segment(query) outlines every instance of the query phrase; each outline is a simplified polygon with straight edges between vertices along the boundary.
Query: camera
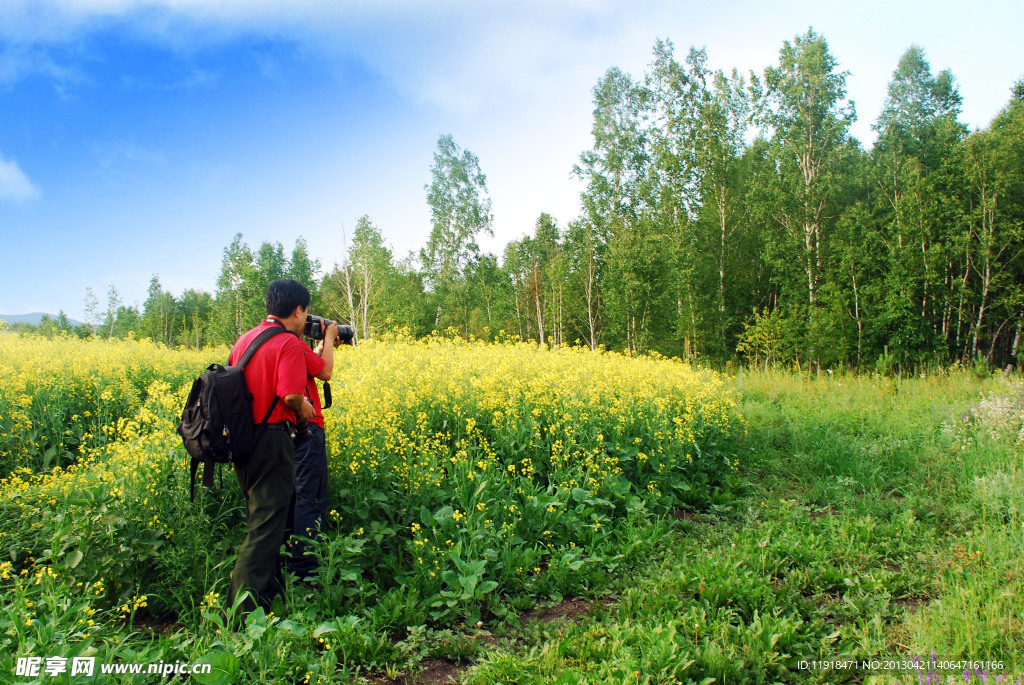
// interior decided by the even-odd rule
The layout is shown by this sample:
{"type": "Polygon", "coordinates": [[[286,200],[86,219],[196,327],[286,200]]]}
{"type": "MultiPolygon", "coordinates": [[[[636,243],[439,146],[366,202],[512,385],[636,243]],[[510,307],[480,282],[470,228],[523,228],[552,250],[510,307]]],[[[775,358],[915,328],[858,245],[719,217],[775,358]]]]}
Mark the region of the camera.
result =
{"type": "Polygon", "coordinates": [[[308,315],[304,326],[303,333],[305,336],[315,340],[323,340],[328,326],[333,322],[318,316],[308,315]]]}
{"type": "Polygon", "coordinates": [[[296,445],[301,444],[312,437],[309,427],[309,421],[303,421],[294,425],[292,431],[292,438],[296,445]]]}
{"type": "MultiPolygon", "coordinates": [[[[334,321],[313,315],[308,315],[303,331],[304,335],[314,340],[323,340],[327,329],[334,321]]],[[[351,326],[345,325],[338,325],[338,339],[344,344],[352,344],[354,336],[354,330],[351,326]]]]}

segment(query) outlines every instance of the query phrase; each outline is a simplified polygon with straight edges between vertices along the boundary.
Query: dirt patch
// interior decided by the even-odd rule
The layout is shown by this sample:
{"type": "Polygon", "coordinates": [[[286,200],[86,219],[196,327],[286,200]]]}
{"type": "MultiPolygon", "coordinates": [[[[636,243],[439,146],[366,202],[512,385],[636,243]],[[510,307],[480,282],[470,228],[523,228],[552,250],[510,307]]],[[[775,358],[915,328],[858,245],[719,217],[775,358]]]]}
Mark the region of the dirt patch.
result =
{"type": "Polygon", "coordinates": [[[176,618],[156,619],[149,616],[141,616],[137,614],[132,623],[132,628],[152,637],[166,637],[183,630],[183,626],[177,622],[176,618]]]}
{"type": "Polygon", "coordinates": [[[566,599],[550,607],[540,607],[524,613],[521,617],[524,623],[531,620],[539,620],[545,623],[561,619],[577,620],[588,613],[593,603],[589,601],[580,599],[566,599]]]}
{"type": "Polygon", "coordinates": [[[524,623],[531,620],[538,620],[545,623],[560,620],[576,621],[585,617],[596,604],[606,607],[613,605],[616,600],[608,599],[593,601],[575,598],[564,600],[550,607],[540,607],[524,613],[521,618],[524,623]]]}
{"type": "Polygon", "coordinates": [[[372,685],[443,685],[457,682],[459,675],[467,666],[445,659],[429,659],[422,662],[424,669],[414,674],[400,675],[395,680],[381,675],[367,677],[366,681],[372,685]]]}
{"type": "Polygon", "coordinates": [[[672,509],[669,513],[674,519],[681,521],[687,521],[693,523],[698,523],[698,517],[694,512],[681,509],[672,509]]]}
{"type": "Polygon", "coordinates": [[[814,509],[809,511],[808,515],[811,520],[817,520],[822,518],[826,516],[836,516],[837,514],[832,509],[831,505],[830,505],[822,509],[814,509]]]}
{"type": "Polygon", "coordinates": [[[838,593],[824,593],[813,596],[812,600],[818,608],[824,607],[842,602],[842,596],[838,593]]]}
{"type": "MultiPolygon", "coordinates": [[[[366,682],[372,685],[443,685],[457,682],[462,672],[470,666],[471,662],[460,663],[446,659],[427,659],[422,662],[423,670],[413,674],[403,674],[394,679],[379,673],[364,676],[366,682]]],[[[535,608],[522,614],[519,619],[524,623],[535,620],[547,623],[560,620],[571,621],[581,620],[596,606],[610,607],[615,604],[616,599],[587,600],[570,597],[551,606],[535,608]]],[[[481,631],[471,637],[486,648],[491,648],[499,643],[499,639],[487,631],[481,631]]]]}
{"type": "Polygon", "coordinates": [[[470,637],[477,643],[487,648],[496,646],[499,642],[499,639],[491,633],[487,631],[479,631],[470,637]]]}
{"type": "Polygon", "coordinates": [[[917,597],[907,597],[905,598],[899,598],[894,600],[894,604],[904,610],[908,615],[916,612],[929,601],[927,598],[917,597]]]}

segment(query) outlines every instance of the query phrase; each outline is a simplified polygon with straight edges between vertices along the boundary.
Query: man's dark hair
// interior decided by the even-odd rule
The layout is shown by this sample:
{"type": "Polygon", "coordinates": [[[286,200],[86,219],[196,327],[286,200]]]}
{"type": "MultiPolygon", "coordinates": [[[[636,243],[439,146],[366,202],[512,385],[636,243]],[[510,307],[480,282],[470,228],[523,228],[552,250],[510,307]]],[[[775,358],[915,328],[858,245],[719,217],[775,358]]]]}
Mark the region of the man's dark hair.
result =
{"type": "Polygon", "coordinates": [[[266,296],[266,310],[268,315],[284,318],[290,316],[299,305],[308,310],[311,299],[310,293],[306,287],[293,279],[281,279],[271,282],[268,286],[266,296]]]}

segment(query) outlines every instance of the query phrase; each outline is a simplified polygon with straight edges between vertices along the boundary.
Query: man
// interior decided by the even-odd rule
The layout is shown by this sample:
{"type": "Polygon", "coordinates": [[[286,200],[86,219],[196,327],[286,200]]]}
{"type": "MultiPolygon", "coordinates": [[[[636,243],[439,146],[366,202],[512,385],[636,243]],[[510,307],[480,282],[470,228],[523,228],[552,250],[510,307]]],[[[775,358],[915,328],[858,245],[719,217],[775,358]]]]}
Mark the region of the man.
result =
{"type": "Polygon", "coordinates": [[[254,423],[259,424],[273,404],[274,408],[252,454],[243,464],[236,464],[236,473],[246,500],[247,534],[240,547],[232,575],[228,598],[230,606],[243,591],[252,592],[252,598],[242,603],[242,611],[254,611],[257,602],[266,609],[284,586],[280,565],[280,547],[284,543],[289,511],[294,494],[295,449],[291,434],[294,424],[310,420],[316,411],[305,395],[308,370],[315,369],[318,374],[325,363],[301,340],[310,302],[310,294],[306,287],[290,278],[269,283],[266,296],[267,319],[238,339],[231,352],[230,363],[235,366],[252,340],[269,327],[281,326],[291,333],[273,336],[258,349],[244,369],[247,387],[253,396],[252,406],[254,423]]]}
{"type": "Polygon", "coordinates": [[[299,578],[305,579],[311,577],[318,566],[316,558],[310,551],[309,540],[319,541],[320,529],[327,512],[328,488],[328,472],[324,418],[322,413],[321,402],[316,380],[327,382],[332,378],[334,348],[341,343],[337,322],[332,322],[325,328],[324,337],[315,350],[315,355],[322,360],[322,365],[307,364],[306,396],[314,406],[314,415],[309,421],[307,434],[298,434],[296,440],[295,471],[295,493],[292,529],[294,535],[289,541],[290,557],[288,561],[288,569],[299,578]]]}

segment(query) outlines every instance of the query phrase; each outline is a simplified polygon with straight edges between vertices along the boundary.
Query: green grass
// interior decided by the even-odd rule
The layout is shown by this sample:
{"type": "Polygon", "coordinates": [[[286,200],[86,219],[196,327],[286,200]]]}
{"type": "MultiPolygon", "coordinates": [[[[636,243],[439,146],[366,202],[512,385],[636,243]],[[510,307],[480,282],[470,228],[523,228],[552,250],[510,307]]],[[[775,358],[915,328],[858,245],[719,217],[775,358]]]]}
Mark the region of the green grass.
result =
{"type": "Polygon", "coordinates": [[[899,380],[853,376],[836,377],[747,372],[734,377],[734,386],[744,394],[742,409],[749,423],[739,462],[746,464],[735,498],[680,521],[669,518],[671,535],[649,537],[651,562],[638,574],[619,578],[608,587],[617,602],[599,606],[580,621],[539,623],[484,655],[464,675],[464,682],[733,683],[903,681],[916,683],[932,674],[965,683],[963,668],[941,670],[942,660],[990,662],[988,683],[1007,673],[1014,683],[1024,670],[1024,562],[1024,465],[1021,448],[1007,436],[987,437],[984,412],[974,413],[967,443],[943,430],[943,424],[961,419],[984,392],[1008,392],[1008,384],[995,380],[983,382],[965,374],[899,380]],[[915,656],[926,659],[922,671],[886,668],[886,662],[910,661],[915,656]],[[812,669],[813,662],[856,661],[856,670],[812,669]],[[860,668],[873,658],[877,668],[860,668]]]}

